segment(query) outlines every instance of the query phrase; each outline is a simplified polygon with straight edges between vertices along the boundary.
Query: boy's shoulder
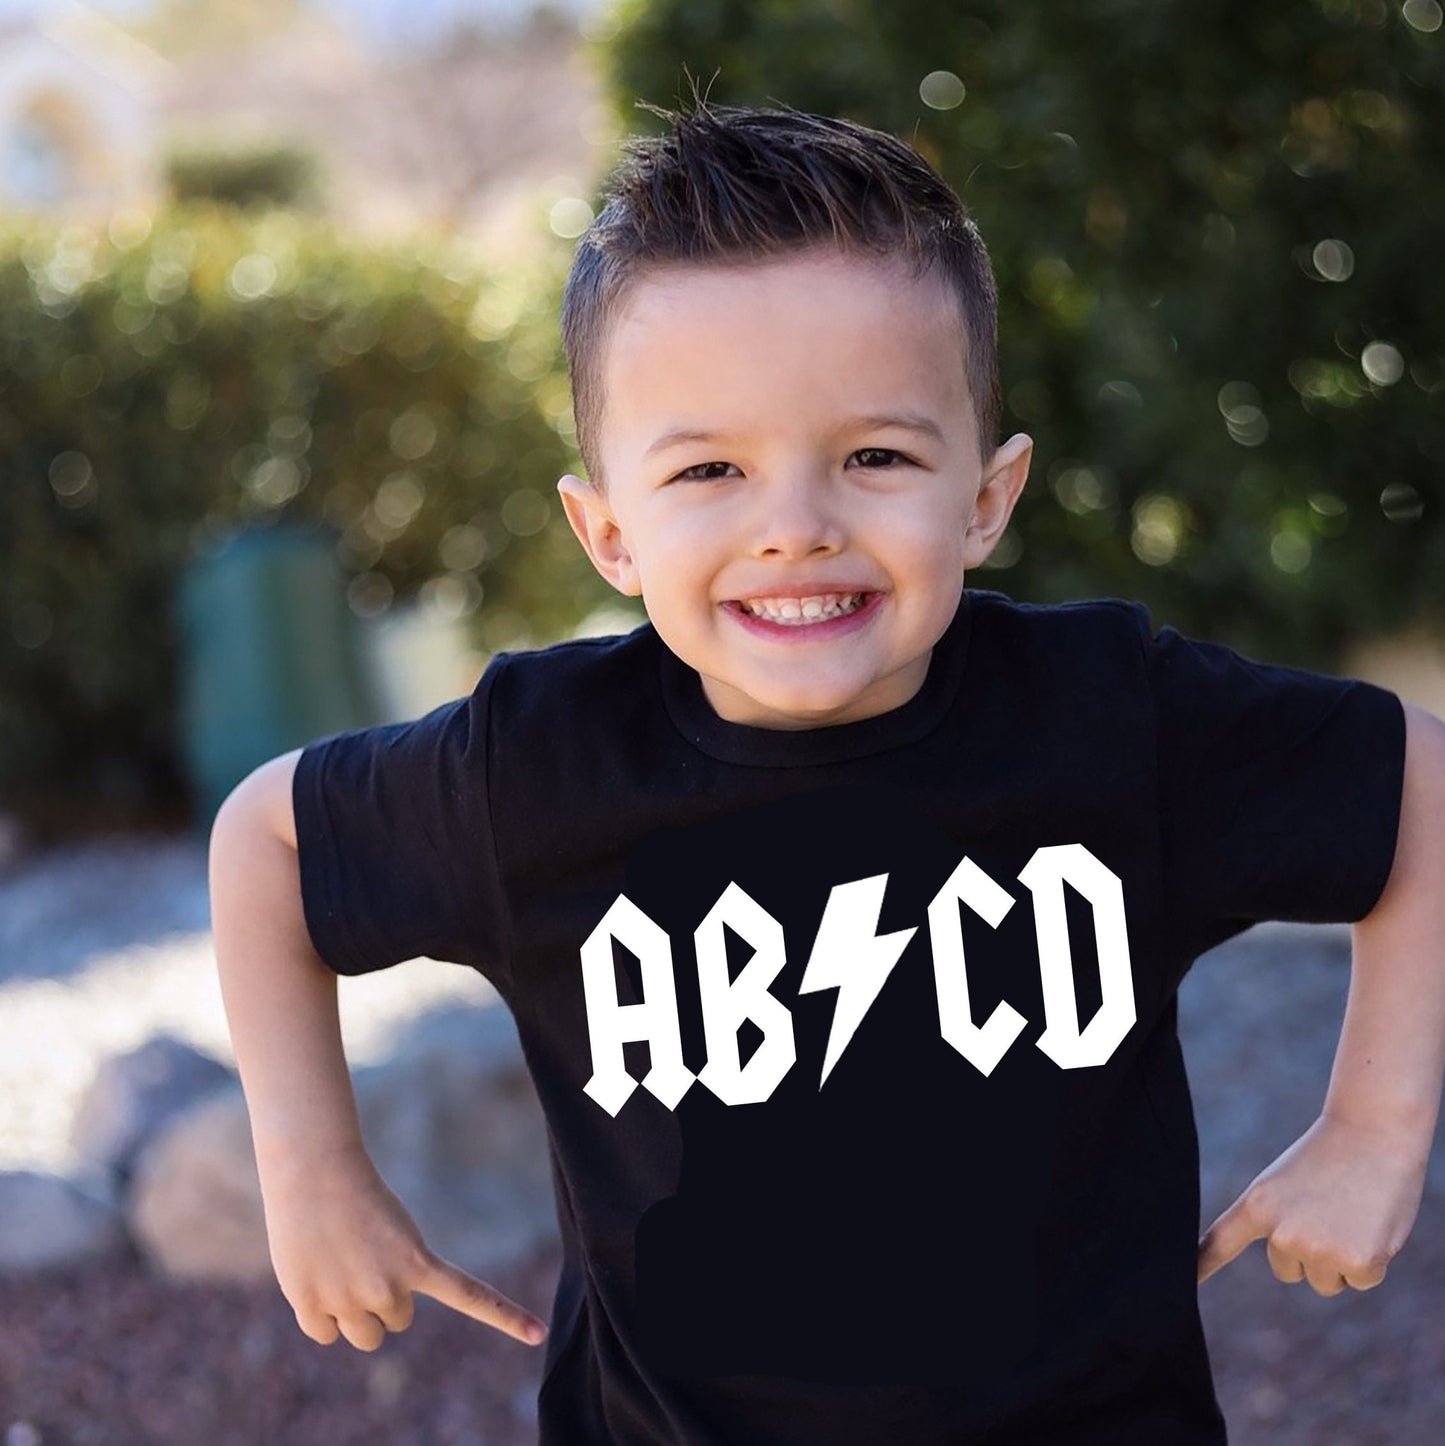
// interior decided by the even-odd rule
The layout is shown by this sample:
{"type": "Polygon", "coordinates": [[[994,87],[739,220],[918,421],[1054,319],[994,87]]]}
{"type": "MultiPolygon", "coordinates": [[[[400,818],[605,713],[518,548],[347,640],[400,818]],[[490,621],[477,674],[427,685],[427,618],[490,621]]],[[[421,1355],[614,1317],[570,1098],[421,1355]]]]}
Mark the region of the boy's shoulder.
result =
{"type": "Polygon", "coordinates": [[[657,672],[661,640],[651,620],[645,619],[628,632],[562,639],[536,647],[503,650],[492,657],[487,673],[494,673],[513,713],[537,706],[574,705],[582,701],[597,701],[609,695],[624,696],[635,694],[657,672]]]}
{"type": "Polygon", "coordinates": [[[1111,594],[1052,602],[1035,602],[1016,599],[1001,591],[979,587],[969,587],[967,591],[971,607],[982,610],[991,617],[1012,618],[1021,625],[1046,626],[1056,621],[1066,626],[1076,622],[1109,623],[1124,618],[1147,623],[1150,610],[1141,602],[1111,594]]]}
{"type": "Polygon", "coordinates": [[[1006,666],[1010,657],[1022,662],[1022,651],[1033,647],[1043,653],[1059,651],[1070,657],[1079,657],[1085,651],[1122,650],[1138,661],[1154,633],[1148,606],[1133,599],[1108,595],[1053,602],[1021,601],[995,589],[971,587],[967,589],[972,647],[993,648],[997,662],[1006,666]]]}
{"type": "Polygon", "coordinates": [[[1152,627],[1147,606],[1131,599],[1108,595],[1048,602],[1020,601],[992,588],[968,588],[966,667],[974,681],[965,690],[980,717],[996,718],[1000,727],[1014,726],[1003,720],[1025,716],[1040,730],[1049,718],[1079,739],[1110,735],[1122,711],[1147,709],[1153,688],[1152,627]],[[993,701],[992,709],[979,711],[979,700],[986,695],[993,701]]]}
{"type": "Polygon", "coordinates": [[[506,658],[509,668],[552,675],[616,667],[645,666],[648,660],[655,660],[660,638],[650,619],[644,619],[627,632],[577,636],[531,647],[504,650],[495,656],[506,658]]]}

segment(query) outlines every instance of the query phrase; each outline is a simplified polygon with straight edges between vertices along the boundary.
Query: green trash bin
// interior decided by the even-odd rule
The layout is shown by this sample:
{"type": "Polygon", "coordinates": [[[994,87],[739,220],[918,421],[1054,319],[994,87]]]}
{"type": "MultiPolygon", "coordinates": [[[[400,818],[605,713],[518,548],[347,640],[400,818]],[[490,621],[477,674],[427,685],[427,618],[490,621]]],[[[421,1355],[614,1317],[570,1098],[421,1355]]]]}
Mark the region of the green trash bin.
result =
{"type": "Polygon", "coordinates": [[[232,788],[260,763],[322,735],[383,721],[377,693],[365,664],[359,620],[349,607],[344,576],[335,551],[336,532],[316,523],[276,523],[241,529],[194,556],[182,574],[178,602],[181,649],[181,709],[185,759],[196,805],[195,826],[207,836],[218,808],[232,788]]]}

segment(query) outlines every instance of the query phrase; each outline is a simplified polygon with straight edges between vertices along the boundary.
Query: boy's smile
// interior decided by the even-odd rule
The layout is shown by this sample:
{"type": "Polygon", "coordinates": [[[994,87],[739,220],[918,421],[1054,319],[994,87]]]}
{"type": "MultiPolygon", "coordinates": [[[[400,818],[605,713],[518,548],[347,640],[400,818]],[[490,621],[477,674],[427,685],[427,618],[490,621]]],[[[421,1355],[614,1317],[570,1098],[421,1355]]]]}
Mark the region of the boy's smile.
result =
{"type": "Polygon", "coordinates": [[[573,476],[557,484],[570,522],[599,571],[626,595],[641,595],[652,623],[670,649],[698,672],[707,701],[724,720],[764,727],[805,728],[849,722],[900,707],[922,686],[934,645],[955,613],[966,574],[992,551],[1025,481],[1032,442],[1017,433],[982,468],[967,385],[958,304],[941,279],[913,280],[899,259],[856,258],[825,247],[739,265],[677,263],[650,270],[625,298],[603,352],[605,407],[599,448],[607,496],[573,476]]]}

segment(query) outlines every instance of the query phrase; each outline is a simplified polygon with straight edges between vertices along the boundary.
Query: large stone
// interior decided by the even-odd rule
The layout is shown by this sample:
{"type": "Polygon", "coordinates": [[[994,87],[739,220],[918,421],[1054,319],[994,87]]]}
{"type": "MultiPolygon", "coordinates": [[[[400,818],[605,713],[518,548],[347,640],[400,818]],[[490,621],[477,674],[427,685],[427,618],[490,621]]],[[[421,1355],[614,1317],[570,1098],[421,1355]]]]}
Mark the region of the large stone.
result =
{"type": "Polygon", "coordinates": [[[92,1194],[68,1178],[39,1171],[25,1170],[0,1173],[0,1270],[11,1272],[70,1266],[101,1256],[124,1244],[125,1236],[122,1219],[112,1203],[92,1194]]]}
{"type": "Polygon", "coordinates": [[[245,1103],[239,1084],[197,1102],[172,1119],[138,1151],[133,1167],[127,1213],[130,1231],[145,1258],[162,1273],[180,1278],[256,1280],[271,1272],[258,1175],[245,1103]]]}
{"type": "Polygon", "coordinates": [[[139,1149],[167,1123],[207,1094],[236,1083],[235,1073],[219,1061],[171,1034],[154,1036],[136,1049],[104,1059],[81,1099],[72,1123],[71,1144],[80,1156],[123,1177],[128,1177],[139,1149]]]}
{"type": "MultiPolygon", "coordinates": [[[[521,1054],[512,1019],[502,1005],[446,1010],[417,1023],[398,1043],[390,1060],[352,1071],[363,1139],[381,1176],[409,1210],[431,1249],[476,1275],[523,1258],[556,1235],[556,1221],[544,1119],[521,1054]]],[[[238,1086],[193,1105],[142,1149],[135,1163],[128,1218],[138,1246],[156,1268],[172,1276],[256,1280],[272,1274],[249,1120],[238,1086]]]]}
{"type": "Polygon", "coordinates": [[[385,1064],[353,1072],[363,1136],[377,1169],[412,1213],[429,1246],[473,1274],[524,1258],[556,1236],[556,1218],[544,1117],[525,1065],[511,1016],[502,1005],[476,1009],[445,1009],[421,1020],[385,1064]]]}

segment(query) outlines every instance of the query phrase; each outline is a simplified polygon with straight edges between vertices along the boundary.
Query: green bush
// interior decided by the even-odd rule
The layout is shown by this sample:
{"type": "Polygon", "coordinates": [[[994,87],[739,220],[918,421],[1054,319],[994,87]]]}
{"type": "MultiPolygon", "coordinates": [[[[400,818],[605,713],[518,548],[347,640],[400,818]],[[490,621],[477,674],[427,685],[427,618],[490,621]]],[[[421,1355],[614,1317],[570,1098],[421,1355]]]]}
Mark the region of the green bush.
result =
{"type": "MultiPolygon", "coordinates": [[[[362,249],[341,243],[327,226],[278,210],[260,217],[197,205],[138,222],[119,215],[108,227],[9,223],[0,238],[0,806],[35,815],[66,809],[125,816],[186,807],[177,733],[176,580],[195,548],[238,524],[286,516],[324,520],[335,527],[355,609],[365,615],[415,595],[465,621],[481,651],[566,632],[610,593],[578,547],[555,494],[556,477],[575,464],[555,320],[539,299],[543,283],[522,274],[490,275],[462,243],[362,249]]],[[[549,253],[537,263],[545,281],[565,257],[549,253]]]]}
{"type": "Polygon", "coordinates": [[[1439,285],[1439,239],[1445,220],[1445,38],[1434,3],[1334,0],[1263,9],[1240,0],[1110,0],[1042,5],[946,0],[788,0],[654,0],[617,6],[601,55],[614,108],[628,131],[657,131],[661,122],[634,102],[676,106],[694,77],[714,104],[775,104],[851,118],[909,139],[961,193],[989,245],[999,283],[1004,436],[1023,429],[1036,440],[1033,472],[1008,533],[976,582],[1040,601],[1111,592],[1143,598],[1160,618],[1278,659],[1330,667],[1346,639],[1420,618],[1445,631],[1445,290],[1439,285]]]}
{"type": "Polygon", "coordinates": [[[258,142],[220,141],[205,144],[193,142],[173,145],[165,151],[162,164],[168,198],[174,204],[205,202],[254,209],[273,207],[320,211],[324,203],[324,167],[315,151],[299,142],[278,140],[258,142]]]}

